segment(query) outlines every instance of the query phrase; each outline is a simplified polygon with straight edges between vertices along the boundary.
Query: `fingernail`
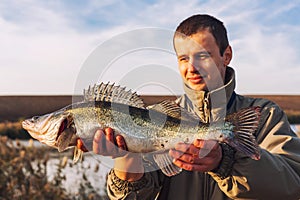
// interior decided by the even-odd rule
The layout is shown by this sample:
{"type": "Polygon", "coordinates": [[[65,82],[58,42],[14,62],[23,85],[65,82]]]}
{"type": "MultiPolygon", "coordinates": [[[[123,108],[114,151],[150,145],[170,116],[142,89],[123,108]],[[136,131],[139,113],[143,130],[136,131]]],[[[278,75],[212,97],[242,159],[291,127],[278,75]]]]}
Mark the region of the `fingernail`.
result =
{"type": "Polygon", "coordinates": [[[102,135],[101,131],[96,131],[95,135],[94,136],[94,140],[95,142],[99,142],[100,141],[101,133],[102,135]]]}
{"type": "Polygon", "coordinates": [[[104,129],[106,133],[112,133],[113,131],[113,129],[109,127],[108,127],[104,129]]]}

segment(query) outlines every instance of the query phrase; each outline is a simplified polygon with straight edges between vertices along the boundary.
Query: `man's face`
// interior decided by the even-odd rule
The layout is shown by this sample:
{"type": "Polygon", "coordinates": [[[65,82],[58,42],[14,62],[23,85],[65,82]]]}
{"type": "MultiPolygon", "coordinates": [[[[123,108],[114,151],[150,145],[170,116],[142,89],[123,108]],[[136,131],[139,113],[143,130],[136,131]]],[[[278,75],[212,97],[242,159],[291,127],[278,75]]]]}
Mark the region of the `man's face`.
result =
{"type": "Polygon", "coordinates": [[[187,37],[176,36],[174,40],[174,45],[176,52],[179,66],[179,70],[184,82],[191,88],[195,90],[199,90],[210,91],[218,88],[224,85],[226,67],[230,62],[232,55],[231,47],[229,45],[226,49],[222,57],[220,54],[220,51],[212,34],[208,30],[204,30],[197,33],[187,37]]]}

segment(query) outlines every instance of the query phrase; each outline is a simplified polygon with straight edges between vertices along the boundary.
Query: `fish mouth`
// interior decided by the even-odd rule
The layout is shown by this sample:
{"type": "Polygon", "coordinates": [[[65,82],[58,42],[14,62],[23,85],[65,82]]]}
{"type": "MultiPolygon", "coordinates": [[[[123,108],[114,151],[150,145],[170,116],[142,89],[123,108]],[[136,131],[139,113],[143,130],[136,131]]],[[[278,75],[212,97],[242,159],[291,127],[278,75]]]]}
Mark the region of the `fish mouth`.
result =
{"type": "Polygon", "coordinates": [[[60,137],[62,132],[67,128],[68,122],[67,118],[62,121],[57,133],[56,141],[57,141],[59,137],[60,137]]]}
{"type": "Polygon", "coordinates": [[[35,139],[36,139],[42,143],[46,144],[52,147],[57,148],[62,151],[75,144],[76,144],[75,135],[76,137],[76,131],[72,115],[69,113],[54,113],[56,114],[51,113],[43,116],[35,117],[22,121],[22,127],[29,132],[30,135],[35,139]]]}
{"type": "Polygon", "coordinates": [[[22,127],[26,130],[30,129],[30,127],[31,129],[33,125],[31,121],[30,123],[30,120],[25,120],[23,121],[22,122],[22,127]]]}
{"type": "Polygon", "coordinates": [[[48,127],[47,124],[50,119],[53,115],[51,114],[47,114],[49,115],[40,116],[36,116],[30,119],[27,119],[22,122],[22,128],[28,131],[29,134],[35,139],[39,140],[43,140],[45,136],[44,137],[44,132],[47,128],[48,127]],[[41,116],[43,119],[41,123],[36,123],[36,119],[37,121],[41,116]]]}

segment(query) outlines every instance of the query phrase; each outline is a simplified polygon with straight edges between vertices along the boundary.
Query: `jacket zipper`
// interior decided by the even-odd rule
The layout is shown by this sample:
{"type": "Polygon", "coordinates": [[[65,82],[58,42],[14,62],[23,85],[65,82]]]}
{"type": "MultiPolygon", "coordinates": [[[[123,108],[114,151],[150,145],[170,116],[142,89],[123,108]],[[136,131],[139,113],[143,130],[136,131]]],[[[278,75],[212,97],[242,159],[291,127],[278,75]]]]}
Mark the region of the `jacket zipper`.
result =
{"type": "MultiPolygon", "coordinates": [[[[209,104],[209,94],[206,94],[204,100],[204,110],[205,122],[208,123],[209,123],[210,119],[209,104]]],[[[208,194],[209,196],[209,192],[208,179],[207,174],[208,173],[204,172],[204,195],[203,199],[206,200],[207,200],[209,199],[208,194]]]]}
{"type": "Polygon", "coordinates": [[[210,95],[206,94],[204,100],[203,104],[205,105],[203,107],[204,111],[203,109],[204,113],[205,123],[209,123],[210,118],[209,105],[209,96],[210,95]]]}

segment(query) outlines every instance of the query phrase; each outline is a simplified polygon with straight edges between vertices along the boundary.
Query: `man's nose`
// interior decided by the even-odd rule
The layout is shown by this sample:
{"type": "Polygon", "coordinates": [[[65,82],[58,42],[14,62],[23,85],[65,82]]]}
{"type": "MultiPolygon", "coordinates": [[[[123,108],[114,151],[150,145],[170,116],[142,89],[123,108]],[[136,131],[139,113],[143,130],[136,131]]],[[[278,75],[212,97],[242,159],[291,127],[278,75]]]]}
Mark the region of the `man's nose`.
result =
{"type": "Polygon", "coordinates": [[[194,73],[199,71],[199,65],[198,67],[199,63],[195,62],[195,60],[194,59],[190,59],[188,65],[188,70],[189,72],[193,72],[194,73]]]}

